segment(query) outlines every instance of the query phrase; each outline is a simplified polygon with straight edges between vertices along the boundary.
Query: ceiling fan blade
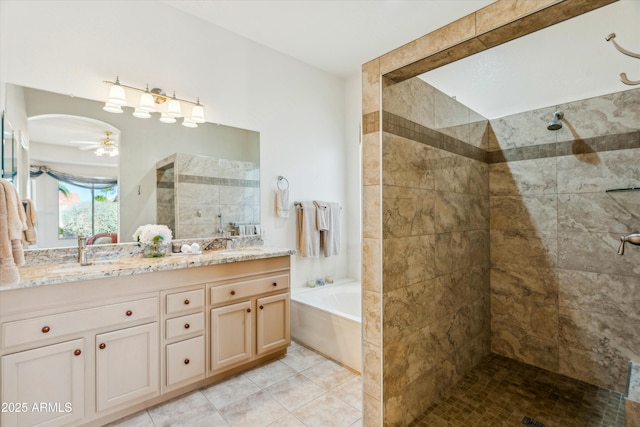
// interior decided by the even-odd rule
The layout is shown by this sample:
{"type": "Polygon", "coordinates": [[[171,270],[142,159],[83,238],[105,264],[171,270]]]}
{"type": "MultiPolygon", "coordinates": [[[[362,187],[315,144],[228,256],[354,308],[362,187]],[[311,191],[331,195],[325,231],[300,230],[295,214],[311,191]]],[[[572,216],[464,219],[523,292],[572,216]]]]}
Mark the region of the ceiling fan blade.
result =
{"type": "Polygon", "coordinates": [[[97,148],[101,146],[101,144],[92,143],[94,144],[92,145],[82,146],[78,147],[78,149],[84,151],[93,149],[97,148]]]}

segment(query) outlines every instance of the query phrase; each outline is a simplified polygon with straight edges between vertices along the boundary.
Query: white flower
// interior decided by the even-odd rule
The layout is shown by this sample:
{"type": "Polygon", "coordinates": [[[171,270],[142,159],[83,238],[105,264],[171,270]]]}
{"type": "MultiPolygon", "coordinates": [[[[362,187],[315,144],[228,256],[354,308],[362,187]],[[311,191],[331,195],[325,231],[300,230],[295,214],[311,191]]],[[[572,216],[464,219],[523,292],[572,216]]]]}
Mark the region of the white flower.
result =
{"type": "Polygon", "coordinates": [[[161,241],[166,244],[171,242],[172,238],[172,233],[170,229],[165,225],[151,224],[147,224],[137,228],[137,229],[133,235],[133,239],[142,243],[146,244],[150,244],[154,242],[161,241]]]}

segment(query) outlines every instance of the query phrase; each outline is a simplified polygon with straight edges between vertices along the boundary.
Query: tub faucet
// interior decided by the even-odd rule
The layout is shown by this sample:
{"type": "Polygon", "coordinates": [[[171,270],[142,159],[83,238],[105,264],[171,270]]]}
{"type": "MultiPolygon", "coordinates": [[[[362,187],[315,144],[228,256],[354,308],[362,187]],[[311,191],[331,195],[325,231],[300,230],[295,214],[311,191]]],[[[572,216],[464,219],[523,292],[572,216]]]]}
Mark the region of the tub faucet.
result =
{"type": "Polygon", "coordinates": [[[78,236],[78,263],[83,266],[89,265],[88,258],[86,243],[86,237],[82,236],[78,236]]]}
{"type": "Polygon", "coordinates": [[[626,242],[632,243],[632,244],[636,245],[640,245],[640,234],[639,232],[635,232],[626,236],[621,236],[621,244],[619,248],[617,253],[620,255],[624,255],[624,247],[626,242]]]}

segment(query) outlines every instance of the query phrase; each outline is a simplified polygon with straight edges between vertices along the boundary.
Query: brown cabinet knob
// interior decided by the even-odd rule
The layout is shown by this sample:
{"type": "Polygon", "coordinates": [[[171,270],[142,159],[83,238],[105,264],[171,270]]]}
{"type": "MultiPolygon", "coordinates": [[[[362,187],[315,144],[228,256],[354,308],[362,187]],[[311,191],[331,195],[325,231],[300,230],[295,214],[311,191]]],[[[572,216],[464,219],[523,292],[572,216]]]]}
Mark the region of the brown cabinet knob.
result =
{"type": "Polygon", "coordinates": [[[188,323],[184,325],[185,330],[186,329],[189,329],[190,327],[190,323],[189,325],[188,323]]]}
{"type": "Polygon", "coordinates": [[[81,354],[81,350],[80,349],[76,349],[74,352],[75,357],[76,356],[79,356],[81,354]]]}
{"type": "Polygon", "coordinates": [[[99,346],[100,349],[104,349],[106,348],[106,344],[105,343],[101,343],[99,346]]]}
{"type": "Polygon", "coordinates": [[[48,333],[50,331],[50,327],[46,326],[44,326],[41,331],[44,333],[48,333]]]}
{"type": "Polygon", "coordinates": [[[230,293],[232,296],[236,294],[236,293],[233,289],[230,293]]]}
{"type": "Polygon", "coordinates": [[[184,361],[184,365],[185,363],[186,365],[190,363],[190,360],[189,359],[185,359],[184,361]]]}
{"type": "Polygon", "coordinates": [[[265,306],[261,305],[259,307],[261,310],[265,308],[263,307],[265,306]]]}
{"type": "Polygon", "coordinates": [[[246,311],[248,312],[246,313],[250,313],[251,311],[251,310],[249,307],[246,311]]]}
{"type": "Polygon", "coordinates": [[[125,312],[126,316],[130,316],[134,313],[130,310],[129,310],[125,312]]]}
{"type": "Polygon", "coordinates": [[[190,303],[190,301],[191,300],[188,299],[184,300],[184,304],[187,305],[191,304],[190,303]]]}
{"type": "Polygon", "coordinates": [[[273,282],[272,285],[272,286],[276,287],[277,286],[277,282],[273,282]]]}

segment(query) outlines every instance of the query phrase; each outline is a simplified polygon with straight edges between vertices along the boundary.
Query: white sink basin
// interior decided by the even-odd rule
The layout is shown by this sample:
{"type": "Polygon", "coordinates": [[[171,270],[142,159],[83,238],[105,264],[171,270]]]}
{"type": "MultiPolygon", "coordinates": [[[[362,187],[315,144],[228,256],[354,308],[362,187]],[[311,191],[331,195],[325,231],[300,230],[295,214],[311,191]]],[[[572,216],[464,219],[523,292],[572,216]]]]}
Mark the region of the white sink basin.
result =
{"type": "Polygon", "coordinates": [[[74,264],[67,266],[49,269],[47,271],[51,273],[82,273],[87,272],[102,271],[107,270],[113,268],[114,264],[113,262],[97,262],[89,265],[83,266],[78,264],[74,264]]]}

